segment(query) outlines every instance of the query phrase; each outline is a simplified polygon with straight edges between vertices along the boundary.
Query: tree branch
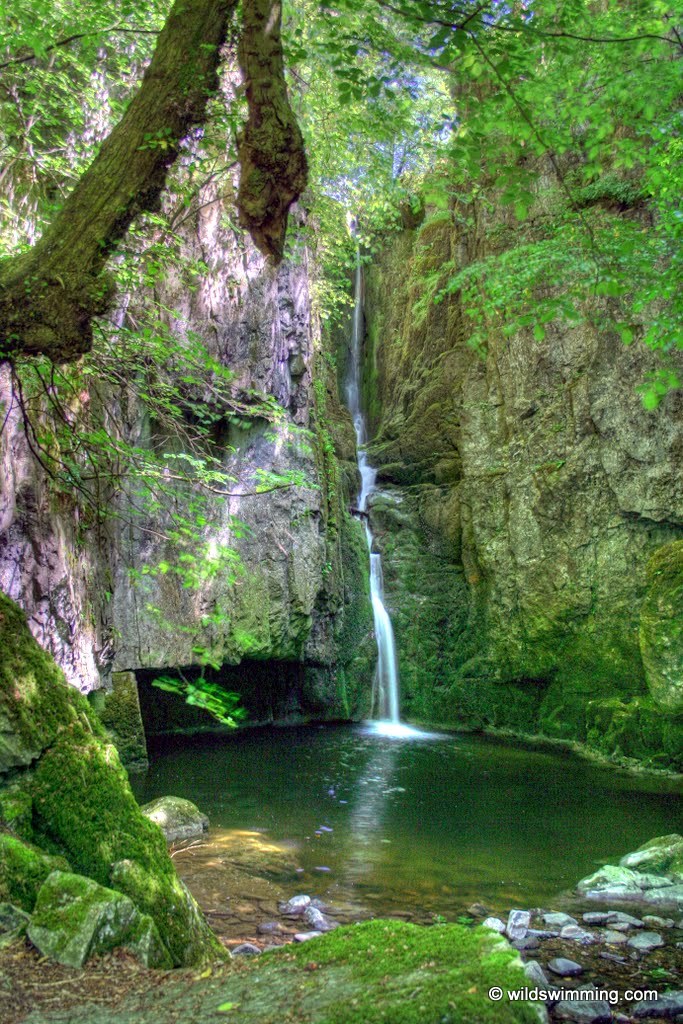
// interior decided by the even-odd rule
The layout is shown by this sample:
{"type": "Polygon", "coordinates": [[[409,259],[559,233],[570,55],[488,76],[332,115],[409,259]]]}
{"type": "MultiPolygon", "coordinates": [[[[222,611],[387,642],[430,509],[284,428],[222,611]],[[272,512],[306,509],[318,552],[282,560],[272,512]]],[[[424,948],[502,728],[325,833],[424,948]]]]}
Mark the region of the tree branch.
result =
{"type": "MultiPolygon", "coordinates": [[[[45,52],[47,53],[67,45],[72,42],[85,38],[116,32],[124,34],[149,35],[158,35],[160,30],[135,28],[129,28],[117,24],[100,29],[78,33],[74,33],[45,47],[45,52]]],[[[39,60],[38,54],[33,53],[25,55],[13,57],[0,64],[0,70],[16,65],[39,60]]]]}
{"type": "Polygon", "coordinates": [[[103,272],[108,255],[137,215],[157,207],[170,165],[176,160],[182,140],[193,126],[204,121],[208,99],[217,90],[220,53],[237,0],[177,0],[159,37],[152,61],[146,71],[140,88],[118,125],[110,133],[87,171],[83,174],[45,234],[30,251],[8,262],[0,276],[0,359],[21,351],[27,355],[45,354],[55,361],[68,361],[89,350],[92,344],[92,318],[104,312],[112,297],[112,286],[103,272]]]}

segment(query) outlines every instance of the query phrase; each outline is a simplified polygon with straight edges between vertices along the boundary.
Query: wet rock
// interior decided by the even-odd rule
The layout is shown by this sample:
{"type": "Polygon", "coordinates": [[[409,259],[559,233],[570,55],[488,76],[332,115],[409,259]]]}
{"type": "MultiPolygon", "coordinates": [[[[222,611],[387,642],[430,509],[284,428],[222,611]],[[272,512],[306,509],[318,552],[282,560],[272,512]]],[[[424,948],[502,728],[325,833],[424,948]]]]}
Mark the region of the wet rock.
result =
{"type": "Polygon", "coordinates": [[[552,912],[542,915],[543,923],[549,928],[559,930],[568,925],[577,925],[577,920],[566,913],[556,912],[552,912]]]}
{"type": "Polygon", "coordinates": [[[610,926],[614,928],[617,924],[628,928],[642,928],[644,923],[641,919],[620,911],[610,911],[607,916],[607,921],[610,926]]]}
{"type": "Polygon", "coordinates": [[[487,917],[482,923],[482,927],[488,928],[500,934],[504,934],[506,930],[506,924],[498,918],[494,917],[487,917]]]}
{"type": "Polygon", "coordinates": [[[683,990],[676,990],[663,993],[655,1000],[643,1000],[631,1006],[631,1013],[634,1018],[651,1018],[674,1019],[683,1013],[683,990]]]}
{"type": "Polygon", "coordinates": [[[273,921],[266,921],[268,922],[263,922],[257,925],[257,933],[261,935],[269,935],[281,933],[283,930],[279,922],[273,921]]]}
{"type": "Polygon", "coordinates": [[[525,937],[529,928],[531,917],[529,911],[517,910],[512,910],[509,914],[506,929],[507,936],[513,941],[519,941],[525,937]]]}
{"type": "Polygon", "coordinates": [[[606,925],[610,916],[609,912],[589,912],[582,915],[582,919],[585,924],[596,926],[606,925]]]}
{"type": "Polygon", "coordinates": [[[247,956],[260,955],[261,951],[259,947],[252,943],[247,942],[243,942],[233,948],[231,952],[233,956],[241,956],[245,955],[247,956]]]}
{"type": "Polygon", "coordinates": [[[141,807],[142,814],[161,828],[168,842],[196,837],[208,830],[210,820],[191,801],[173,796],[163,796],[141,807]]]}
{"type": "Polygon", "coordinates": [[[321,936],[324,933],[320,931],[309,931],[311,932],[299,933],[294,934],[294,942],[304,942],[321,936]]]}
{"type": "Polygon", "coordinates": [[[683,880],[683,836],[676,833],[652,839],[637,850],[624,856],[620,861],[620,866],[639,872],[665,876],[677,880],[683,880]]]}
{"type": "Polygon", "coordinates": [[[539,962],[534,960],[529,960],[524,965],[524,971],[532,985],[543,988],[547,988],[550,984],[548,979],[539,962]]]}
{"type": "Polygon", "coordinates": [[[627,940],[627,936],[623,932],[612,930],[608,930],[602,935],[604,943],[611,945],[619,945],[626,944],[627,940]]]}
{"type": "Polygon", "coordinates": [[[660,928],[673,928],[675,923],[672,918],[665,919],[655,915],[644,915],[642,922],[643,926],[655,929],[660,928]]]}
{"type": "Polygon", "coordinates": [[[552,959],[548,964],[548,967],[551,972],[562,977],[572,977],[580,975],[585,970],[582,966],[574,961],[561,957],[552,959]]]}
{"type": "Polygon", "coordinates": [[[317,931],[322,932],[327,932],[339,926],[337,922],[329,918],[314,906],[310,905],[304,910],[302,917],[304,921],[317,931]]]}
{"type": "Polygon", "coordinates": [[[582,944],[588,944],[595,941],[595,937],[593,933],[587,931],[576,924],[571,924],[563,927],[560,932],[561,939],[568,939],[579,942],[582,944]]]}
{"type": "Polygon", "coordinates": [[[647,905],[676,908],[683,908],[683,882],[676,882],[673,878],[651,873],[641,873],[622,866],[605,865],[593,874],[581,880],[577,886],[577,892],[586,898],[612,902],[634,902],[647,905]]]}
{"type": "Polygon", "coordinates": [[[304,911],[312,902],[310,896],[304,894],[300,894],[290,899],[285,903],[280,904],[280,910],[282,914],[291,916],[296,915],[301,915],[304,911]]]}
{"type": "Polygon", "coordinates": [[[609,1003],[601,1000],[584,999],[578,1000],[561,1000],[554,1006],[554,1013],[557,1020],[575,1022],[575,1024],[609,1024],[612,1020],[612,1011],[609,1003]]]}
{"type": "Polygon", "coordinates": [[[512,944],[515,948],[521,951],[538,949],[540,945],[539,939],[535,936],[528,934],[523,939],[515,940],[512,944]]]}
{"type": "Polygon", "coordinates": [[[148,967],[172,967],[171,959],[160,938],[155,924],[149,916],[141,914],[130,899],[120,893],[102,886],[87,877],[54,870],[40,889],[32,919],[27,931],[30,940],[42,954],[70,967],[82,967],[89,957],[121,947],[128,949],[148,967]]]}
{"type": "Polygon", "coordinates": [[[628,939],[628,946],[642,953],[647,953],[658,947],[663,946],[664,942],[662,938],[658,933],[642,931],[628,939]]]}

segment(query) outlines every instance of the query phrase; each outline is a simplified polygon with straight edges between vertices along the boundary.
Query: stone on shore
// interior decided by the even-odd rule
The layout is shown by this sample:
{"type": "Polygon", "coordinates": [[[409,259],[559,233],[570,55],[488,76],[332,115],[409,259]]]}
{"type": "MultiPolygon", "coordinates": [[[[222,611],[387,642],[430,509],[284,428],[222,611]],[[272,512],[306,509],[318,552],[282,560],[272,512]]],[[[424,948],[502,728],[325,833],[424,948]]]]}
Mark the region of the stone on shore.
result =
{"type": "Polygon", "coordinates": [[[142,814],[161,828],[168,843],[202,835],[209,827],[208,817],[199,810],[194,803],[186,799],[170,795],[161,797],[148,803],[141,807],[142,814]]]}

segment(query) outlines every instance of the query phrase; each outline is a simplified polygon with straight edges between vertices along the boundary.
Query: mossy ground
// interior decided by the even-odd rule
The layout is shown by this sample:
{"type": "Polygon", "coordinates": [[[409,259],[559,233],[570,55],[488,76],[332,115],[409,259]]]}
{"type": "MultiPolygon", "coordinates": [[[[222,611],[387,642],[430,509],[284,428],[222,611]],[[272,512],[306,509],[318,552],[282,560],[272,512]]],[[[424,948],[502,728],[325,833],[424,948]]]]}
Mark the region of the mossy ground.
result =
{"type": "MultiPolygon", "coordinates": [[[[78,1024],[170,1024],[178,1019],[243,1021],[255,1024],[396,1024],[537,1024],[538,1016],[530,1004],[491,1001],[486,994],[493,985],[518,990],[526,984],[515,951],[501,943],[498,937],[481,929],[471,930],[454,924],[425,928],[400,922],[379,920],[342,928],[315,941],[250,958],[237,960],[207,977],[182,975],[168,980],[147,997],[134,994],[113,1009],[90,1004],[69,1011],[69,1021],[78,1024]]],[[[29,1015],[26,1024],[45,1024],[59,1018],[44,1013],[29,1015]]]]}

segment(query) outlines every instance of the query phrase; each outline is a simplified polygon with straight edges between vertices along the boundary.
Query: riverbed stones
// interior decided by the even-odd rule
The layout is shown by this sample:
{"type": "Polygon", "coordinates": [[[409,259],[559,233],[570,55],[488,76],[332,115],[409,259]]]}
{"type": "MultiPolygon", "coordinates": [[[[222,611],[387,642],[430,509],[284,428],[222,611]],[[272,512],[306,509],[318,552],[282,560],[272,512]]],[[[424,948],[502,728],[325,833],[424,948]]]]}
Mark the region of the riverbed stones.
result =
{"type": "Polygon", "coordinates": [[[535,960],[529,960],[524,965],[524,972],[532,985],[543,988],[547,988],[550,983],[540,963],[535,960]]]}
{"type": "Polygon", "coordinates": [[[315,930],[322,933],[327,932],[339,927],[338,923],[324,914],[316,906],[310,905],[302,913],[303,920],[315,930]]]}
{"type": "Polygon", "coordinates": [[[601,926],[607,924],[610,915],[609,912],[590,912],[582,914],[582,919],[585,924],[596,926],[601,926]]]}
{"type": "Polygon", "coordinates": [[[582,944],[588,944],[594,942],[595,938],[594,934],[582,928],[576,924],[570,924],[562,927],[560,934],[560,938],[576,941],[582,944]]]}
{"type": "Polygon", "coordinates": [[[583,973],[584,969],[581,965],[576,962],[566,958],[558,957],[549,961],[548,968],[552,973],[562,977],[574,977],[583,973]]]}
{"type": "Polygon", "coordinates": [[[603,941],[609,945],[622,945],[627,943],[627,936],[622,932],[609,929],[603,933],[603,941]]]}
{"type": "Polygon", "coordinates": [[[665,945],[662,936],[654,932],[640,931],[628,939],[628,946],[633,949],[641,953],[649,953],[655,948],[665,945]]]}
{"type": "Polygon", "coordinates": [[[528,911],[520,910],[511,910],[509,914],[506,929],[506,933],[509,939],[514,942],[522,940],[526,937],[531,921],[531,915],[528,911]]]}
{"type": "Polygon", "coordinates": [[[67,872],[54,871],[40,889],[32,918],[27,930],[28,937],[42,954],[70,967],[82,967],[90,956],[107,952],[118,947],[125,947],[135,954],[148,967],[172,967],[172,961],[161,940],[151,916],[141,914],[130,899],[120,893],[102,886],[90,879],[67,872]]]}
{"type": "Polygon", "coordinates": [[[209,821],[207,816],[201,812],[195,804],[186,799],[174,796],[163,796],[146,804],[141,807],[142,814],[161,828],[168,842],[187,839],[202,835],[209,828],[209,821]]]}

